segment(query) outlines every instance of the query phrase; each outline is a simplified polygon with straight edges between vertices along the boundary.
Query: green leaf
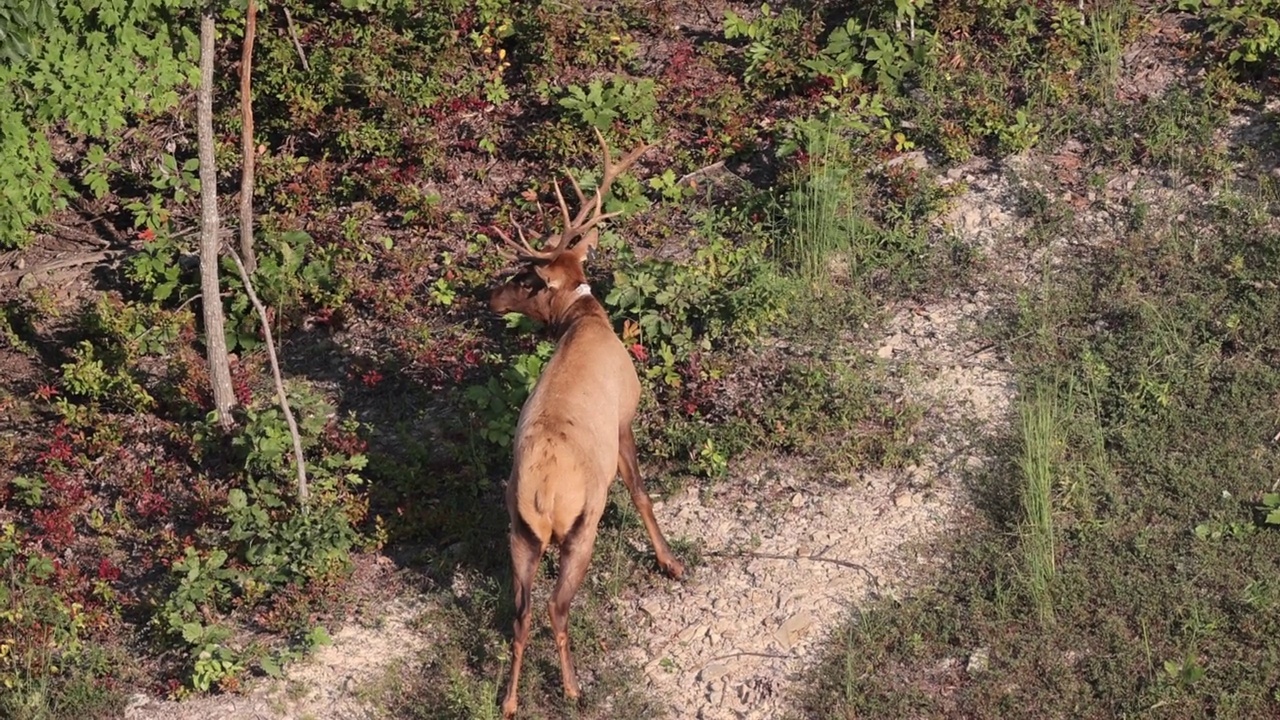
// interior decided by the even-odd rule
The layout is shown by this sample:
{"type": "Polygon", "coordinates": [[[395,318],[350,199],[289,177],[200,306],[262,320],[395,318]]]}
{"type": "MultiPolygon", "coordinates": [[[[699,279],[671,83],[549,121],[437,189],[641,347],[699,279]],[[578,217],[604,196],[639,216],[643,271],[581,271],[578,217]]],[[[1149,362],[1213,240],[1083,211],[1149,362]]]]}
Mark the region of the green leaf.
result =
{"type": "Polygon", "coordinates": [[[312,647],[317,647],[332,644],[332,639],[324,626],[317,625],[308,633],[307,640],[308,644],[312,647]]]}
{"type": "Polygon", "coordinates": [[[156,302],[162,302],[168,299],[176,288],[177,282],[165,282],[157,286],[153,292],[153,297],[156,302]]]}
{"type": "Polygon", "coordinates": [[[279,678],[283,676],[283,671],[281,666],[277,659],[271,656],[265,656],[259,662],[259,666],[264,673],[274,678],[279,678]]]}

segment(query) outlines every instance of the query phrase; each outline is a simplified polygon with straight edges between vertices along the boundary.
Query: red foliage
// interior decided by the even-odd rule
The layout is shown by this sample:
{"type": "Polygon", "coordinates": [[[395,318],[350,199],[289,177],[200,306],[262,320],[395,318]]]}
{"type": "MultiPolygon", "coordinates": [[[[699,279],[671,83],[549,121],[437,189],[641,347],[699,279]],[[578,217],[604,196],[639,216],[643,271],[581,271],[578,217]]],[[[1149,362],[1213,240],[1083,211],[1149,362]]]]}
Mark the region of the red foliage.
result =
{"type": "Polygon", "coordinates": [[[101,580],[109,582],[113,582],[119,579],[121,572],[120,568],[114,565],[109,559],[104,557],[99,560],[97,571],[97,577],[101,580]]]}
{"type": "Polygon", "coordinates": [[[61,508],[39,509],[33,511],[32,524],[39,533],[36,537],[36,542],[51,547],[65,547],[70,545],[75,535],[75,529],[70,517],[72,512],[71,508],[63,507],[61,508]]]}
{"type": "Polygon", "coordinates": [[[679,42],[672,51],[665,72],[666,77],[669,83],[685,80],[691,65],[697,57],[696,49],[692,42],[687,40],[679,42]]]}
{"type": "Polygon", "coordinates": [[[54,461],[65,463],[70,462],[73,456],[73,448],[70,441],[71,434],[64,423],[55,427],[53,439],[48,448],[37,456],[36,461],[38,465],[45,466],[54,461]]]}
{"type": "Polygon", "coordinates": [[[233,378],[233,393],[237,402],[242,406],[246,406],[250,404],[252,400],[252,391],[246,378],[242,376],[243,377],[233,378]]]}
{"type": "Polygon", "coordinates": [[[805,90],[805,94],[811,99],[815,100],[820,99],[834,87],[834,82],[832,78],[824,75],[819,75],[811,80],[805,90]]]}
{"type": "Polygon", "coordinates": [[[168,515],[172,509],[170,501],[162,494],[151,490],[147,490],[142,492],[137,502],[137,510],[140,515],[145,518],[168,515]]]}

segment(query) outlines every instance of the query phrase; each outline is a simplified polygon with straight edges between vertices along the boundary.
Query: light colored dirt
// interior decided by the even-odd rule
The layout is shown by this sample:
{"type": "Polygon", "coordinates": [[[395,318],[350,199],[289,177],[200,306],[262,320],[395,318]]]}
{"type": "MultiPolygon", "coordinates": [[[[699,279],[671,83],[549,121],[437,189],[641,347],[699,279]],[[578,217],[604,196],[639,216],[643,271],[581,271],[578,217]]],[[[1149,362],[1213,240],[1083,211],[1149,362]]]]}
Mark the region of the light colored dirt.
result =
{"type": "Polygon", "coordinates": [[[334,634],[332,644],[320,648],[310,657],[288,667],[285,679],[258,681],[244,695],[218,695],[186,701],[167,701],[140,694],[132,696],[124,720],[373,720],[384,716],[360,691],[393,666],[413,662],[429,645],[429,632],[413,627],[413,621],[422,614],[422,601],[405,599],[386,607],[380,620],[373,627],[350,623],[334,634]]]}
{"type": "MultiPolygon", "coordinates": [[[[669,718],[777,718],[793,706],[798,674],[816,661],[830,634],[846,622],[851,608],[879,595],[907,591],[921,564],[930,562],[924,542],[947,529],[965,505],[964,479],[985,462],[984,443],[995,433],[1005,432],[1014,390],[1009,364],[975,338],[976,327],[1007,295],[1001,288],[984,284],[963,289],[925,306],[904,307],[893,313],[882,340],[863,351],[876,353],[904,383],[909,397],[926,409],[922,431],[928,445],[920,465],[897,472],[857,472],[845,483],[819,481],[800,466],[772,463],[701,490],[691,489],[658,505],[658,517],[668,535],[702,541],[707,559],[693,580],[622,601],[627,626],[638,628],[624,656],[642,668],[651,697],[664,699],[669,718]]],[[[975,163],[943,181],[965,180],[970,189],[939,222],[943,232],[954,232],[987,256],[1004,251],[1017,223],[1010,209],[1013,201],[1005,170],[975,163]]]]}

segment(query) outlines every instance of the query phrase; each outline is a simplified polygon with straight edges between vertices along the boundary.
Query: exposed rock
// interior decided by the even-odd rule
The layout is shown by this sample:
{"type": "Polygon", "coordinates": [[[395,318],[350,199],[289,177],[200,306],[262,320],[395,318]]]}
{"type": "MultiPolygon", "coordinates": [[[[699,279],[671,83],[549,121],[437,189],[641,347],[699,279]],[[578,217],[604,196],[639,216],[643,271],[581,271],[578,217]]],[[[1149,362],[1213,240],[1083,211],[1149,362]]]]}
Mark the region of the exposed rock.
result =
{"type": "Polygon", "coordinates": [[[990,657],[990,652],[989,648],[984,646],[976,649],[971,653],[966,666],[966,672],[970,675],[976,675],[987,671],[989,667],[990,657]]]}

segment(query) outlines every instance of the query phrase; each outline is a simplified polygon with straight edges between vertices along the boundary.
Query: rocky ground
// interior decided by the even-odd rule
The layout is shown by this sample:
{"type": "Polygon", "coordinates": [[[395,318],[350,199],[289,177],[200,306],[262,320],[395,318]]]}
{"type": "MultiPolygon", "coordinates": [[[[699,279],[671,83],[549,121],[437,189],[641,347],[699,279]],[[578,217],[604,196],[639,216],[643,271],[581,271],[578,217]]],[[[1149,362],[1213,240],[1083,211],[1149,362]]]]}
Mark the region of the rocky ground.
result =
{"type": "MultiPolygon", "coordinates": [[[[929,305],[903,307],[894,312],[878,345],[861,350],[876,353],[901,379],[910,398],[926,409],[921,435],[926,446],[921,462],[904,470],[851,473],[847,483],[814,482],[804,468],[771,463],[705,490],[690,489],[661,503],[657,511],[666,533],[703,541],[706,561],[691,582],[623,601],[639,631],[625,654],[644,669],[651,696],[664,699],[669,718],[779,718],[790,708],[800,672],[816,661],[828,638],[860,603],[880,595],[908,592],[921,566],[931,561],[927,542],[945,530],[965,507],[965,480],[988,459],[984,448],[993,436],[1005,430],[1015,390],[1007,362],[977,336],[977,327],[1008,299],[1014,272],[986,275],[929,305]]],[[[957,233],[986,257],[1005,256],[1015,222],[1007,168],[977,163],[943,178],[943,182],[965,181],[969,189],[939,221],[943,232],[957,233]]]]}

